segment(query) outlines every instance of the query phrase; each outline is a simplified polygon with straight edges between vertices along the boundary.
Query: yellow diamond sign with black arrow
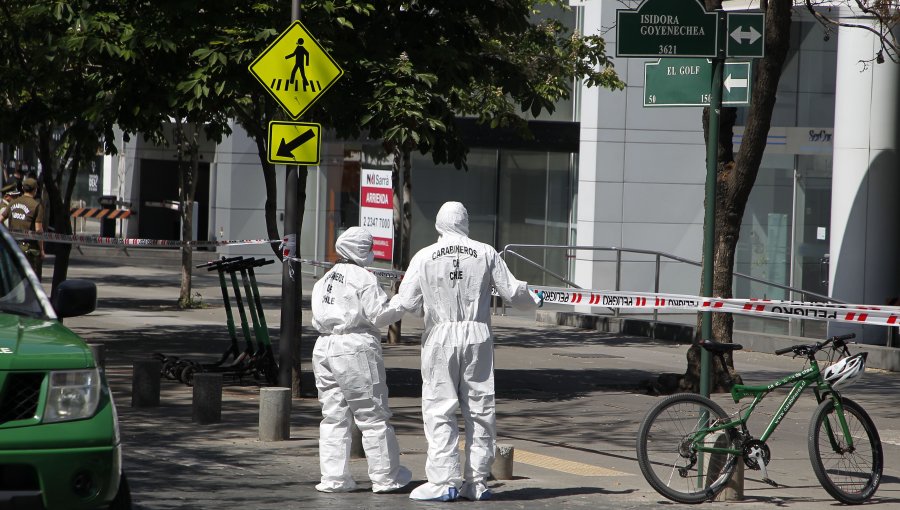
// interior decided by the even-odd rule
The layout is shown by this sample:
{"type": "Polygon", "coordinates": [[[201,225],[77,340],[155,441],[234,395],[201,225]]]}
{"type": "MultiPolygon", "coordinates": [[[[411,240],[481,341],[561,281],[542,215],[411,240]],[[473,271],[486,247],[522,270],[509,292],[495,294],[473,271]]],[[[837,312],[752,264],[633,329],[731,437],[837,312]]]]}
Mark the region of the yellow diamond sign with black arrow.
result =
{"type": "Polygon", "coordinates": [[[312,123],[272,121],[269,125],[268,138],[268,161],[275,164],[312,165],[318,165],[320,160],[320,139],[321,125],[312,123]]]}
{"type": "Polygon", "coordinates": [[[297,119],[326,91],[332,86],[344,72],[340,67],[305,28],[299,21],[295,21],[249,65],[249,70],[292,118],[297,119]]]}

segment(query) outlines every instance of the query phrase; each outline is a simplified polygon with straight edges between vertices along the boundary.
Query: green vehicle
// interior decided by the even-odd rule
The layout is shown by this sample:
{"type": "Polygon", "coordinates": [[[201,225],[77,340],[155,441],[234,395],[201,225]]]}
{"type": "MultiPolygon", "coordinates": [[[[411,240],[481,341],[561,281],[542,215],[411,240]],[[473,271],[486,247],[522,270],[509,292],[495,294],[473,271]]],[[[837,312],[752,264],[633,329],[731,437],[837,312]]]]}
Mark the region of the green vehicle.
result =
{"type": "Polygon", "coordinates": [[[59,319],[91,313],[96,306],[96,287],[92,282],[71,280],[60,285],[54,303],[50,302],[16,243],[5,228],[0,224],[0,509],[25,509],[72,510],[105,508],[118,509],[131,507],[128,486],[122,471],[122,453],[116,411],[104,372],[95,362],[90,349],[83,340],[63,325],[59,319]]]}

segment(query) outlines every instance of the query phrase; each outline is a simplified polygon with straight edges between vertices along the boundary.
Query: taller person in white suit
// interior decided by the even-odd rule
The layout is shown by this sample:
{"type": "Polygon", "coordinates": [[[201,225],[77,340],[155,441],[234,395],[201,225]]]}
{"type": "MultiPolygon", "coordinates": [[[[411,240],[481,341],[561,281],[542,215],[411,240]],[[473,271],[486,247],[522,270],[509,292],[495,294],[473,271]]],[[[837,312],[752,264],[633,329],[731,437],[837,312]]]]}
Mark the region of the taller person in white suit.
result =
{"type": "Polygon", "coordinates": [[[471,500],[486,500],[491,496],[487,483],[494,457],[496,435],[493,342],[490,324],[490,300],[492,287],[505,300],[519,308],[535,308],[540,299],[527,290],[526,283],[515,278],[494,248],[468,238],[469,224],[466,208],[460,202],[446,202],[438,211],[435,227],[440,236],[437,242],[421,250],[413,257],[391,306],[414,312],[424,309],[425,329],[422,339],[422,410],[428,449],[426,468],[428,482],[411,491],[410,498],[417,500],[451,501],[461,497],[471,500]],[[458,448],[459,429],[455,413],[460,408],[465,424],[466,463],[461,471],[458,448]]]}

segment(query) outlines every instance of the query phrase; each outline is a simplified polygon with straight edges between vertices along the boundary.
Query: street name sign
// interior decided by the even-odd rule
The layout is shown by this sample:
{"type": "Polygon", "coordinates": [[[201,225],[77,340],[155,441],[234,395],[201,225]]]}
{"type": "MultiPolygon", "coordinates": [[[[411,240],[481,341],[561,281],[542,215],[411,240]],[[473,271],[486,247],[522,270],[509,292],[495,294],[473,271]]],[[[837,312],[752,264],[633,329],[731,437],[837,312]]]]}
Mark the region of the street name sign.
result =
{"type": "MultiPolygon", "coordinates": [[[[667,58],[645,63],[644,107],[682,106],[710,106],[712,74],[712,62],[705,58],[667,58]]],[[[728,106],[744,106],[749,104],[751,88],[750,62],[725,62],[724,69],[722,104],[728,106]]]]}
{"type": "Polygon", "coordinates": [[[617,9],[616,57],[717,57],[718,24],[718,13],[706,11],[702,2],[698,0],[645,0],[636,10],[626,9],[617,9]]]}
{"type": "Polygon", "coordinates": [[[320,161],[321,131],[321,124],[309,123],[273,121],[269,123],[268,136],[268,161],[274,164],[313,165],[318,165],[320,161]]]}
{"type": "Polygon", "coordinates": [[[764,51],[765,17],[764,13],[736,12],[727,13],[726,30],[727,35],[726,50],[726,57],[760,58],[764,57],[764,51]]]}
{"type": "Polygon", "coordinates": [[[250,72],[293,119],[297,119],[342,76],[343,70],[299,21],[295,21],[249,65],[250,72]]]}

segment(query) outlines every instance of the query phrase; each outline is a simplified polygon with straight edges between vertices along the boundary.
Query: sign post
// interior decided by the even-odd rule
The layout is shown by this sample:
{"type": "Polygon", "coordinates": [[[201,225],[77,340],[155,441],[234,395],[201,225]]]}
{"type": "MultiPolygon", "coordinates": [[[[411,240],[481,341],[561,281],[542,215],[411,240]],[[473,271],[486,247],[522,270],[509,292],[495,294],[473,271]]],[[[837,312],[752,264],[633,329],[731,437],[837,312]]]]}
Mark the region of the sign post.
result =
{"type": "MultiPolygon", "coordinates": [[[[299,21],[299,0],[291,0],[292,24],[283,32],[248,66],[251,73],[292,119],[297,119],[342,76],[343,70],[299,21]]],[[[301,201],[305,198],[305,183],[309,165],[318,165],[321,127],[317,124],[271,122],[269,126],[268,141],[268,161],[275,163],[286,163],[284,211],[284,235],[288,240],[293,236],[297,254],[299,250],[301,225],[299,219],[301,201]]],[[[282,301],[281,332],[279,344],[279,386],[291,388],[295,396],[300,396],[300,347],[301,317],[300,313],[301,273],[297,257],[290,257],[285,261],[282,272],[282,301]]]]}
{"type": "MultiPolygon", "coordinates": [[[[617,11],[616,57],[667,57],[665,63],[659,61],[645,65],[645,106],[709,106],[709,125],[707,142],[704,225],[702,295],[711,298],[713,289],[713,268],[715,253],[715,214],[720,110],[723,104],[723,84],[730,93],[742,93],[740,100],[749,103],[751,79],[748,62],[745,68],[735,68],[725,80],[726,57],[758,58],[764,56],[765,22],[763,13],[726,13],[722,10],[707,12],[701,0],[644,0],[636,10],[621,9],[617,11]],[[675,59],[671,57],[703,57],[711,59],[708,76],[705,64],[675,59]]],[[[701,349],[700,394],[709,396],[709,379],[710,357],[707,349],[701,349]]],[[[707,340],[712,338],[711,312],[703,312],[700,338],[707,340]]]]}
{"type": "MultiPolygon", "coordinates": [[[[718,158],[718,143],[720,127],[720,112],[722,105],[723,74],[725,65],[724,57],[713,58],[712,80],[709,113],[709,123],[706,159],[705,206],[704,222],[706,226],[704,230],[702,287],[701,292],[703,296],[711,297],[713,292],[715,248],[715,224],[716,194],[718,158]]],[[[701,369],[699,389],[702,396],[709,396],[710,370],[710,353],[705,349],[701,348],[701,369]]],[[[701,340],[712,340],[712,312],[705,311],[702,318],[701,329],[701,340]]],[[[720,23],[724,25],[724,13],[720,10],[720,23]]]]}

